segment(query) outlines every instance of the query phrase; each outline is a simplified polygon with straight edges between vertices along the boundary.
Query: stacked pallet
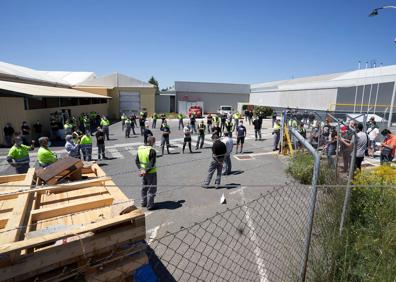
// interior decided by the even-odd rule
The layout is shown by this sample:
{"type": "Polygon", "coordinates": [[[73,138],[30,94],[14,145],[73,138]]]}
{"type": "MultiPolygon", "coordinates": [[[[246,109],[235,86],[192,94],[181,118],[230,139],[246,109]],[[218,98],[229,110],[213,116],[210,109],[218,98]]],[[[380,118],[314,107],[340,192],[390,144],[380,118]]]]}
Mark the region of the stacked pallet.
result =
{"type": "Polygon", "coordinates": [[[36,176],[34,168],[30,169],[27,174],[19,175],[0,176],[0,281],[60,281],[78,277],[87,281],[121,281],[131,276],[134,270],[148,263],[145,253],[145,218],[143,212],[135,207],[133,201],[129,200],[100,167],[95,164],[82,170],[82,180],[65,183],[51,186],[42,184],[40,179],[36,176]]]}

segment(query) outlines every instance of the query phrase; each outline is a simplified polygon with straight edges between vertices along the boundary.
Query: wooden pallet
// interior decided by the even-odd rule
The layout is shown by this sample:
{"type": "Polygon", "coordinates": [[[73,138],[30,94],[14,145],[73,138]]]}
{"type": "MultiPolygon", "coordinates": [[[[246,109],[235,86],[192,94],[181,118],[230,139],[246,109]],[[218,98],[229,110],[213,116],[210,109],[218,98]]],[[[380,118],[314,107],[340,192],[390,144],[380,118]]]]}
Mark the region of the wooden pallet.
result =
{"type": "Polygon", "coordinates": [[[88,280],[95,280],[96,276],[104,278],[109,277],[114,277],[118,280],[148,262],[145,253],[145,218],[143,212],[135,207],[133,201],[129,200],[100,167],[95,164],[91,167],[83,169],[83,180],[51,186],[44,186],[40,185],[34,169],[30,169],[25,175],[0,176],[0,281],[45,280],[54,280],[61,281],[78,275],[84,277],[88,280]],[[123,270],[112,273],[115,269],[123,270]],[[123,256],[129,259],[121,259],[123,256]],[[136,256],[136,260],[131,259],[136,256]]]}

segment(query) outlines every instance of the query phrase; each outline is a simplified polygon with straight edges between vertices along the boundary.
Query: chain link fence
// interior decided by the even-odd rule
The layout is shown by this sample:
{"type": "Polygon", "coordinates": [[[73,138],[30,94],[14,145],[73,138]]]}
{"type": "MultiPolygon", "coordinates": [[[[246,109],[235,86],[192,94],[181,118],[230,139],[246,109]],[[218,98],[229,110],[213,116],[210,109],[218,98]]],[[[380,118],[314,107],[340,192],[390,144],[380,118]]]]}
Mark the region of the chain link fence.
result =
{"type": "MultiPolygon", "coordinates": [[[[295,281],[299,279],[299,274],[304,256],[304,243],[310,192],[310,186],[298,185],[294,186],[275,186],[272,191],[252,201],[230,208],[188,228],[182,228],[176,232],[167,234],[162,237],[152,241],[148,250],[149,260],[157,276],[159,281],[295,281]]],[[[317,264],[319,256],[330,256],[329,251],[322,245],[323,241],[337,233],[342,206],[343,187],[327,187],[319,186],[311,247],[307,270],[307,280],[314,280],[323,271],[330,266],[317,264]]]]}

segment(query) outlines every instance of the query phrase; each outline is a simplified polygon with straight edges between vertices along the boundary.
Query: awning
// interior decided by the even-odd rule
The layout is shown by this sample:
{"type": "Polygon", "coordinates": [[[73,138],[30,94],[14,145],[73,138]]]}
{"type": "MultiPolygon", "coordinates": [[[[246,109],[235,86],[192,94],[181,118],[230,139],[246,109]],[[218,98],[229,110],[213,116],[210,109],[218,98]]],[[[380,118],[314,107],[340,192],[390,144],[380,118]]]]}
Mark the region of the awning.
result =
{"type": "Polygon", "coordinates": [[[72,89],[68,88],[54,87],[38,85],[29,84],[12,82],[6,81],[0,81],[0,89],[17,93],[22,95],[21,96],[47,97],[59,98],[99,98],[110,99],[111,97],[86,92],[72,89]]]}

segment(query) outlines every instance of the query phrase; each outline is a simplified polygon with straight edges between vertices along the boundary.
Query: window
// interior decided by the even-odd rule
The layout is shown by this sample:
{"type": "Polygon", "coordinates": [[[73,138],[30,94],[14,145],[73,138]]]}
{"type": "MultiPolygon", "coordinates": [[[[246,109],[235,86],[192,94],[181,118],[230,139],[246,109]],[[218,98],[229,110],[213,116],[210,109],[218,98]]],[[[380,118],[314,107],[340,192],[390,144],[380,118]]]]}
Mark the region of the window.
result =
{"type": "Polygon", "coordinates": [[[79,104],[82,105],[90,105],[92,103],[91,98],[79,98],[79,104]]]}
{"type": "Polygon", "coordinates": [[[100,103],[102,104],[106,104],[107,103],[107,99],[99,99],[101,100],[100,103]]]}
{"type": "Polygon", "coordinates": [[[47,109],[48,108],[55,108],[60,106],[60,99],[58,98],[44,98],[45,104],[47,109]]]}
{"type": "Polygon", "coordinates": [[[41,97],[37,97],[39,98],[26,98],[27,102],[27,109],[31,110],[34,109],[40,109],[45,108],[45,99],[41,97]]]}
{"type": "Polygon", "coordinates": [[[77,106],[78,104],[78,98],[61,98],[61,105],[62,107],[71,106],[77,106]]]}

